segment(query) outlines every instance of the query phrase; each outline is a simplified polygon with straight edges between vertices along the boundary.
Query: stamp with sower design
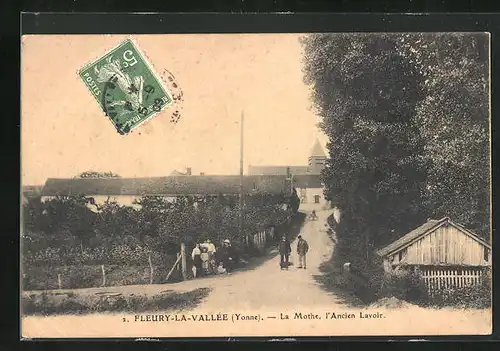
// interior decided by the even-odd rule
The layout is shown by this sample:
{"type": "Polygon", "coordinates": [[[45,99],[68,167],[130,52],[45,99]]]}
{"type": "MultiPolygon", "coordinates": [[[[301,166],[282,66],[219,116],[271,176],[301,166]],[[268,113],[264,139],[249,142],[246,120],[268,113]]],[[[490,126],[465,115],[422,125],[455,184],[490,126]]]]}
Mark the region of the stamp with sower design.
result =
{"type": "Polygon", "coordinates": [[[137,48],[133,41],[129,38],[103,56],[81,69],[79,75],[96,99],[119,133],[123,135],[127,134],[171,104],[173,100],[172,96],[164,86],[144,56],[137,48]]]}

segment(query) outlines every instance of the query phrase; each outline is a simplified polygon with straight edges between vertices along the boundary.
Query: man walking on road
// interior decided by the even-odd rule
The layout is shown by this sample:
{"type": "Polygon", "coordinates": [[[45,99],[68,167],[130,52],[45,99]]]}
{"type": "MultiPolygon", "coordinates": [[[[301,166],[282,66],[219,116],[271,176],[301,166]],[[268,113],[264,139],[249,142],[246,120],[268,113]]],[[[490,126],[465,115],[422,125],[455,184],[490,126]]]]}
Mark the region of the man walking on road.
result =
{"type": "Polygon", "coordinates": [[[299,235],[298,238],[297,248],[297,252],[299,260],[299,263],[298,268],[302,268],[306,269],[306,255],[308,251],[309,247],[307,241],[303,239],[301,235],[299,235]]]}
{"type": "Polygon", "coordinates": [[[291,247],[289,242],[286,236],[283,236],[281,241],[280,242],[279,246],[280,260],[280,265],[281,269],[288,269],[289,263],[289,256],[291,252],[291,247]]]}

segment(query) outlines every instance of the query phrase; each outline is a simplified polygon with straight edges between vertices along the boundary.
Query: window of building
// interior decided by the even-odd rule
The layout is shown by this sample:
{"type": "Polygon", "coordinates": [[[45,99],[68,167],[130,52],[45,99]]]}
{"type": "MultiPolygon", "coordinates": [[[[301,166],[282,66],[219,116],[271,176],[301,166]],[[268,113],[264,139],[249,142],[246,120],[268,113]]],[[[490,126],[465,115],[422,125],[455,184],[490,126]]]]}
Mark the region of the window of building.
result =
{"type": "Polygon", "coordinates": [[[315,195],[314,198],[314,202],[317,204],[321,203],[320,202],[320,196],[319,195],[315,195]]]}

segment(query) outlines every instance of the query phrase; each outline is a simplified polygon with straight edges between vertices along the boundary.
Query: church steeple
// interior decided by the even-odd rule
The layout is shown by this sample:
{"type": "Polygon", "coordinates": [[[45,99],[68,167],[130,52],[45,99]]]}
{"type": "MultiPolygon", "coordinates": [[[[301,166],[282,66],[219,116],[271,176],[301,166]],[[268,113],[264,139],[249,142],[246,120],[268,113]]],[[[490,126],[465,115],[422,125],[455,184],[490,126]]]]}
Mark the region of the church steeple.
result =
{"type": "Polygon", "coordinates": [[[311,151],[311,152],[310,156],[315,157],[313,156],[326,157],[326,153],[325,155],[323,148],[319,142],[319,141],[320,140],[316,139],[313,147],[311,151]]]}
{"type": "Polygon", "coordinates": [[[326,162],[327,157],[318,139],[316,139],[313,147],[310,154],[308,162],[308,172],[314,174],[320,174],[326,162]]]}

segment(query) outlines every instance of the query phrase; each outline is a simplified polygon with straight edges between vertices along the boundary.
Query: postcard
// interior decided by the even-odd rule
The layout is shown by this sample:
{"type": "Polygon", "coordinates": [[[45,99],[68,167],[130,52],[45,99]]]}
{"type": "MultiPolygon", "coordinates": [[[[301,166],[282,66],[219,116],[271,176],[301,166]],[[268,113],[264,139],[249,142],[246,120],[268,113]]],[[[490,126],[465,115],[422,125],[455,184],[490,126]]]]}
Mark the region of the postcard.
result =
{"type": "Polygon", "coordinates": [[[486,335],[492,332],[490,110],[490,35],[486,33],[300,33],[108,35],[23,35],[21,43],[21,273],[21,333],[23,338],[121,338],[365,336],[486,335]]]}

